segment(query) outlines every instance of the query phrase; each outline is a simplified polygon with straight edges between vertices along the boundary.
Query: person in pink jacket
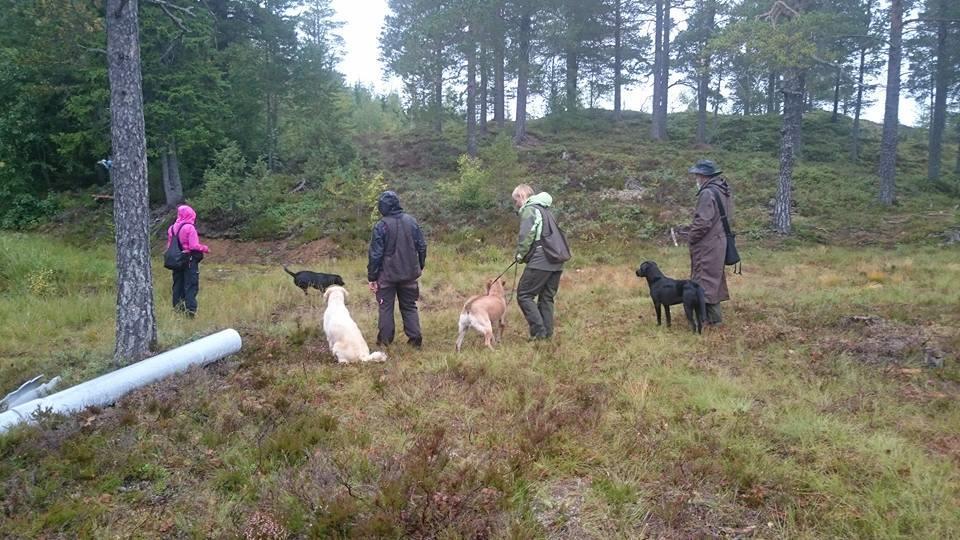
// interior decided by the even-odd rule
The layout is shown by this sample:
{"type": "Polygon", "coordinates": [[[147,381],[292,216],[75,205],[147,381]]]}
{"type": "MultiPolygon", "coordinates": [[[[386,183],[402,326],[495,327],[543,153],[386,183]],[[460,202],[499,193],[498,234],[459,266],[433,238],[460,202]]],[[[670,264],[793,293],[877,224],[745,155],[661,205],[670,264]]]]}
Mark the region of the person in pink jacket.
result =
{"type": "Polygon", "coordinates": [[[196,213],[189,205],[180,205],[177,209],[178,214],[175,223],[168,228],[167,249],[176,235],[180,243],[181,251],[188,253],[188,263],[185,268],[173,271],[173,295],[172,300],[174,309],[185,313],[191,317],[195,316],[197,308],[197,295],[199,291],[199,264],[204,254],[209,252],[209,248],[205,245],[200,243],[195,225],[196,219],[196,213]]]}

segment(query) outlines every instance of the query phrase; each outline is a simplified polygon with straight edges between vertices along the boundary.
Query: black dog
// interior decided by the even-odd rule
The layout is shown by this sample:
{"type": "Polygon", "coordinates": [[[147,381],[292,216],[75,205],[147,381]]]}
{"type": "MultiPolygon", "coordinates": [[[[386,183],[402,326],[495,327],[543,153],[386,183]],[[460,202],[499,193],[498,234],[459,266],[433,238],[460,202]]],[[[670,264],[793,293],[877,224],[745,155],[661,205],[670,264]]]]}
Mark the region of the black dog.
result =
{"type": "Polygon", "coordinates": [[[283,269],[294,278],[294,284],[301,289],[307,294],[307,289],[312,287],[323,292],[328,287],[335,285],[345,286],[345,284],[340,275],[307,271],[291,272],[284,264],[283,269]]]}
{"type": "Polygon", "coordinates": [[[646,278],[657,316],[657,324],[661,325],[661,306],[665,308],[667,325],[671,326],[671,318],[669,306],[682,303],[688,322],[695,333],[702,333],[702,327],[706,317],[706,304],[704,290],[697,282],[690,280],[676,280],[668,278],[661,272],[655,262],[646,261],[635,271],[638,277],[646,278]]]}

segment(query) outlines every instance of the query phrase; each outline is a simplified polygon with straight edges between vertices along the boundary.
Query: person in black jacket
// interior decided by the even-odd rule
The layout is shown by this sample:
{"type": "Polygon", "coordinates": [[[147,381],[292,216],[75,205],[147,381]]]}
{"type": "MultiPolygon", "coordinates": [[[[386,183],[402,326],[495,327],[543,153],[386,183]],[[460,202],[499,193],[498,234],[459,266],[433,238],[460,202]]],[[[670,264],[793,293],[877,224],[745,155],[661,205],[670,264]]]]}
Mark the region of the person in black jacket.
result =
{"type": "Polygon", "coordinates": [[[422,335],[416,303],[419,297],[418,280],[425,266],[427,247],[423,234],[415,218],[403,211],[397,193],[385,190],[378,199],[378,209],[383,217],[374,226],[368,255],[368,281],[370,290],[376,295],[379,311],[377,344],[383,346],[391,344],[395,336],[394,299],[398,299],[405,334],[408,338],[408,343],[419,349],[422,345],[422,335]]]}

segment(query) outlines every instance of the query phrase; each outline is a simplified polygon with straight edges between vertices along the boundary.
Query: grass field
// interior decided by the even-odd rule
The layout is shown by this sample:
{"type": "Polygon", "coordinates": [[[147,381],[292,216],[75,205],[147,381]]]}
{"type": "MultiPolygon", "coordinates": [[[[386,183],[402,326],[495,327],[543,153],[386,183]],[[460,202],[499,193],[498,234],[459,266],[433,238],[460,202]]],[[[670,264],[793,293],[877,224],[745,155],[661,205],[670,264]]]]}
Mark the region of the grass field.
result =
{"type": "MultiPolygon", "coordinates": [[[[167,348],[225,327],[236,327],[246,340],[240,355],[135,392],[114,406],[67,418],[41,416],[39,426],[18,428],[0,438],[0,537],[388,537],[635,538],[639,537],[948,538],[960,531],[960,369],[957,359],[960,348],[960,266],[954,250],[926,245],[891,249],[812,246],[769,249],[744,243],[745,275],[730,278],[733,300],[725,305],[726,325],[697,338],[682,325],[658,329],[645,285],[632,273],[641,260],[654,258],[669,275],[682,275],[689,266],[685,249],[632,244],[577,249],[565,272],[558,301],[557,336],[552,342],[528,344],[520,311],[512,304],[503,345],[491,354],[473,333],[461,355],[452,350],[461,303],[503,268],[505,249],[433,244],[422,286],[423,351],[393,345],[385,365],[333,365],[320,328],[323,301],[315,291],[307,298],[277,266],[219,263],[215,252],[202,266],[199,318],[177,319],[168,308],[169,272],[155,268],[160,344],[167,348]]],[[[110,369],[113,325],[113,254],[110,248],[75,249],[51,237],[2,233],[0,245],[0,378],[6,391],[34,373],[62,374],[70,385],[110,369]]],[[[369,342],[375,338],[375,304],[365,289],[363,258],[318,259],[308,266],[343,274],[351,291],[349,306],[369,342]]]]}

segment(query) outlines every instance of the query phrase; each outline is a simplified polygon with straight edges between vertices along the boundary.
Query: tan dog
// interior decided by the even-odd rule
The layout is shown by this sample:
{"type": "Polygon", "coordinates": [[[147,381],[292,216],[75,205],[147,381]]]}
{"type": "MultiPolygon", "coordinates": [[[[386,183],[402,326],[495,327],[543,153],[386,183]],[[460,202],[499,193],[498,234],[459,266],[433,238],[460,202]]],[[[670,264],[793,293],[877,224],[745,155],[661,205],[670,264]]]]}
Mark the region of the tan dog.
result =
{"type": "Polygon", "coordinates": [[[388,357],[382,352],[370,353],[369,348],[356,323],[351,317],[345,305],[345,301],[348,294],[345,288],[338,286],[331,286],[326,289],[324,295],[327,305],[324,315],[323,328],[328,341],[330,351],[339,363],[378,361],[385,361],[388,357]]]}
{"type": "Polygon", "coordinates": [[[505,281],[497,280],[487,282],[487,294],[472,297],[465,303],[459,318],[459,333],[456,343],[456,351],[460,351],[467,330],[472,327],[484,335],[484,344],[493,350],[493,341],[500,341],[505,324],[505,317],[506,303],[504,289],[505,281]],[[497,325],[497,332],[495,336],[493,325],[495,321],[497,325]]]}

